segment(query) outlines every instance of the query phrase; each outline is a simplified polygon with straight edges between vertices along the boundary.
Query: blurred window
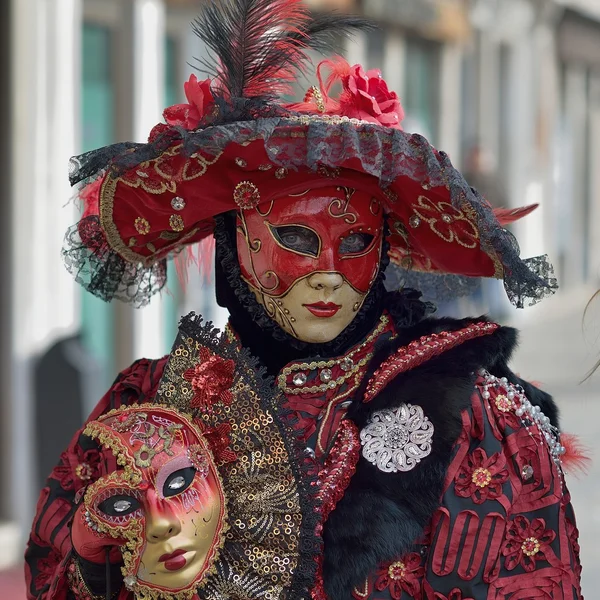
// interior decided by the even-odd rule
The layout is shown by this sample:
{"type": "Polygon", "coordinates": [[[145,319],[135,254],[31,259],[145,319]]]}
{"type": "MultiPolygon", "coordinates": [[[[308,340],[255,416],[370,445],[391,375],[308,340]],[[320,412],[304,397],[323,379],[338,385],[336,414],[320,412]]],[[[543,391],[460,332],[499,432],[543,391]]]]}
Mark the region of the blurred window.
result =
{"type": "Polygon", "coordinates": [[[404,107],[407,118],[407,130],[417,132],[425,136],[435,145],[437,141],[439,131],[440,65],[440,44],[433,42],[413,37],[406,37],[406,49],[405,80],[403,100],[404,107]]]}
{"type": "MultiPolygon", "coordinates": [[[[82,34],[82,53],[81,124],[82,138],[81,143],[82,151],[88,151],[114,142],[114,88],[111,69],[111,32],[108,27],[85,23],[82,34]]],[[[114,312],[112,305],[104,302],[86,291],[82,291],[82,331],[84,344],[100,364],[103,371],[103,383],[110,384],[114,376],[115,369],[113,348],[114,340],[113,324],[114,312]]]]}

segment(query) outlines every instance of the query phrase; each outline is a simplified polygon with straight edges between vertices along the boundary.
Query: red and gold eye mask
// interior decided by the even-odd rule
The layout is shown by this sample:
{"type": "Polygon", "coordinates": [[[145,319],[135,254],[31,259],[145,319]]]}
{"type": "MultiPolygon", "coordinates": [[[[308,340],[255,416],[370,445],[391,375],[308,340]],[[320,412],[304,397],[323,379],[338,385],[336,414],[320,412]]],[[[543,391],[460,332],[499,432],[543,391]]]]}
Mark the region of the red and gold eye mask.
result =
{"type": "Polygon", "coordinates": [[[166,593],[173,598],[188,598],[212,566],[222,545],[226,506],[223,487],[206,439],[194,424],[175,410],[155,405],[141,405],[112,412],[87,426],[85,433],[98,439],[107,449],[107,474],[90,486],[85,495],[88,522],[99,530],[125,542],[123,553],[126,574],[125,584],[138,595],[152,597],[152,593],[166,593]]]}
{"type": "Polygon", "coordinates": [[[379,201],[369,193],[345,187],[332,186],[309,190],[241,211],[238,216],[238,256],[243,276],[251,286],[273,297],[282,296],[299,280],[315,272],[339,273],[350,286],[360,293],[367,294],[377,274],[380,262],[384,220],[383,209],[379,201]]]}

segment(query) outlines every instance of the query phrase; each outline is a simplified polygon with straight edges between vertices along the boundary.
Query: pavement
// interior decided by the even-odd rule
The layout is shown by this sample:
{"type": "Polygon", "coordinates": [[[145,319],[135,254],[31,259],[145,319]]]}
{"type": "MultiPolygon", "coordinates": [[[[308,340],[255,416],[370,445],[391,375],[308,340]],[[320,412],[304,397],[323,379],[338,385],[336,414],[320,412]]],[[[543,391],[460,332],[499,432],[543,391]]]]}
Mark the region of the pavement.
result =
{"type": "MultiPolygon", "coordinates": [[[[600,297],[590,305],[587,318],[583,320],[586,304],[595,291],[589,288],[581,288],[546,300],[538,306],[511,313],[506,322],[521,329],[520,344],[512,363],[513,369],[526,379],[541,382],[543,388],[555,397],[561,412],[561,424],[563,431],[577,434],[583,444],[589,448],[593,461],[587,476],[566,475],[578,522],[583,567],[582,586],[583,595],[589,600],[597,597],[593,590],[600,590],[600,371],[582,383],[589,371],[600,358],[600,297]]],[[[10,570],[0,571],[0,600],[25,600],[25,592],[22,568],[18,566],[10,570]]]]}

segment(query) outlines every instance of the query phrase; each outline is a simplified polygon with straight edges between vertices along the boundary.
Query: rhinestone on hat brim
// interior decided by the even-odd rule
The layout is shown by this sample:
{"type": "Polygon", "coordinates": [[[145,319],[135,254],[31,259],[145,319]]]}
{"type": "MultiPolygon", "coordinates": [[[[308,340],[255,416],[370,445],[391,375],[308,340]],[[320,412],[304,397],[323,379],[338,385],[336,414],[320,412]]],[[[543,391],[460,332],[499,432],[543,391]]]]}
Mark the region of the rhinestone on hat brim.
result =
{"type": "Polygon", "coordinates": [[[186,205],[186,203],[184,199],[178,196],[175,196],[171,201],[171,205],[174,210],[179,211],[184,209],[186,205]]]}
{"type": "Polygon", "coordinates": [[[301,386],[305,384],[307,380],[307,375],[304,373],[300,372],[295,374],[292,379],[293,383],[297,386],[301,386]]]}

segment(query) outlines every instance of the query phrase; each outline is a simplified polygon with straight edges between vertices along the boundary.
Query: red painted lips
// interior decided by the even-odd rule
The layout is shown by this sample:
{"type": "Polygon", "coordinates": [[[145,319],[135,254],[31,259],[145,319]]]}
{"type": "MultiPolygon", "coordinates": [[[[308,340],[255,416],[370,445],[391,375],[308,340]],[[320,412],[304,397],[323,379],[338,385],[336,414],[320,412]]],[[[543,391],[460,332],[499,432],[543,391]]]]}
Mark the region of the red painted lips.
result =
{"type": "Polygon", "coordinates": [[[312,314],[318,317],[325,318],[329,318],[334,316],[339,310],[341,306],[334,303],[330,303],[318,302],[319,303],[307,304],[302,305],[309,310],[312,314]]]}
{"type": "Polygon", "coordinates": [[[165,568],[170,571],[176,571],[182,568],[186,565],[187,561],[185,557],[183,556],[187,550],[179,549],[170,554],[164,554],[159,558],[159,562],[165,562],[165,568]]]}

